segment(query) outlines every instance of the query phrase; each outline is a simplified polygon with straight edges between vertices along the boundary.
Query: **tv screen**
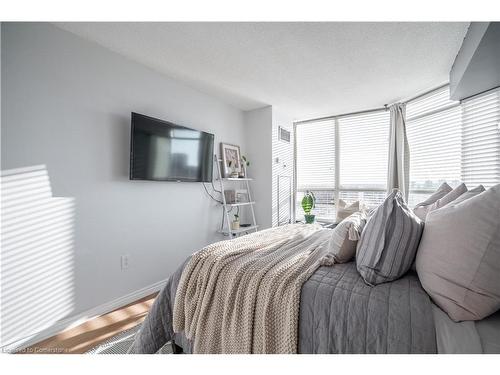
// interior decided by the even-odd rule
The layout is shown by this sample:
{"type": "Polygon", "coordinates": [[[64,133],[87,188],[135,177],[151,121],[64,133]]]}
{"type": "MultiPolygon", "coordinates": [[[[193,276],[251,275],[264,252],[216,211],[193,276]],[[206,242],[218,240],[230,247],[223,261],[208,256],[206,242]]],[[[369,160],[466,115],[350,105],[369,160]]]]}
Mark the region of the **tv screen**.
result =
{"type": "Polygon", "coordinates": [[[213,151],[214,135],[136,113],[132,113],[131,128],[131,150],[130,179],[135,180],[174,181],[207,182],[212,181],[213,161],[213,151]]]}

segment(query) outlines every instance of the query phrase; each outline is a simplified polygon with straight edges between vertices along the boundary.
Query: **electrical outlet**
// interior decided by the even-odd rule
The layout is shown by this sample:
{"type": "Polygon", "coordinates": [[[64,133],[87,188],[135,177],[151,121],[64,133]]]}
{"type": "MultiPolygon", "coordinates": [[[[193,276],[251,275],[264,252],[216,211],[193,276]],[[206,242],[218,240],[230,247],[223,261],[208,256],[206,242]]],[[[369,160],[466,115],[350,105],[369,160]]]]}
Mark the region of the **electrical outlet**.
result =
{"type": "Polygon", "coordinates": [[[129,268],[130,259],[130,255],[122,255],[121,258],[121,269],[124,270],[129,268]]]}

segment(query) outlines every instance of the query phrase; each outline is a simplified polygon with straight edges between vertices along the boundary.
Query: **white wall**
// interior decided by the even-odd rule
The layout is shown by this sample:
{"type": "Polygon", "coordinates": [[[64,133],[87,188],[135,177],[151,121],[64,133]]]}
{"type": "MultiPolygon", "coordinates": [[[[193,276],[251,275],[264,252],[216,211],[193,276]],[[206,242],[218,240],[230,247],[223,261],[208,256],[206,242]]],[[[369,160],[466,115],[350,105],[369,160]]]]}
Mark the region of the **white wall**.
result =
{"type": "Polygon", "coordinates": [[[279,224],[278,212],[283,218],[283,211],[289,208],[291,204],[285,204],[287,200],[283,193],[287,190],[282,187],[289,181],[289,195],[293,190],[293,118],[285,113],[272,106],[268,106],[263,108],[245,112],[245,126],[246,148],[251,164],[249,171],[249,175],[254,178],[253,189],[254,198],[257,202],[256,209],[257,220],[262,230],[279,224]],[[291,132],[291,143],[285,143],[278,139],[278,126],[283,127],[291,132]],[[277,194],[279,188],[282,194],[277,194]]]}
{"type": "MultiPolygon", "coordinates": [[[[81,312],[167,278],[189,254],[208,243],[221,239],[215,232],[220,221],[220,208],[206,196],[201,183],[184,183],[133,181],[128,180],[130,112],[134,111],[178,123],[215,134],[215,150],[219,150],[219,141],[239,144],[253,162],[252,173],[259,183],[255,198],[264,200],[270,194],[271,168],[270,127],[259,134],[250,130],[244,133],[244,119],[260,127],[259,117],[271,118],[270,108],[244,115],[241,111],[105,49],[49,24],[37,23],[3,23],[2,28],[1,63],[1,132],[1,170],[46,164],[54,196],[74,198],[75,205],[74,228],[73,308],[69,315],[81,312]],[[130,254],[129,270],[121,271],[120,258],[122,254],[130,254]],[[257,136],[267,136],[245,151],[245,136],[251,142],[257,136]],[[260,152],[260,146],[266,143],[266,152],[260,152]],[[267,177],[270,185],[261,184],[267,177]]],[[[265,225],[270,225],[270,205],[257,208],[257,213],[265,225]]],[[[27,308],[37,309],[28,298],[18,295],[27,308]]]]}
{"type": "Polygon", "coordinates": [[[263,108],[245,112],[245,125],[246,153],[251,164],[248,170],[248,175],[254,179],[251,186],[254,199],[257,203],[255,207],[257,221],[260,226],[259,229],[264,229],[272,227],[272,121],[272,107],[268,106],[263,108]]]}

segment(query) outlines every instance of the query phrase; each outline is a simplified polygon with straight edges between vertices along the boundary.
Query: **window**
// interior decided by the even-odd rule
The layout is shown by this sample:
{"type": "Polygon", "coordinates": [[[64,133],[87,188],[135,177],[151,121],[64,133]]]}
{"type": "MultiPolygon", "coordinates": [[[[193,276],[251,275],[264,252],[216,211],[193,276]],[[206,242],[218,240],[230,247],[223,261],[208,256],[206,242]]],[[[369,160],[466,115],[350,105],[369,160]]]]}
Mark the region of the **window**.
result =
{"type": "MultiPolygon", "coordinates": [[[[406,123],[410,154],[410,184],[409,203],[411,207],[424,200],[445,180],[453,187],[464,181],[470,189],[480,184],[488,187],[500,183],[500,89],[496,89],[460,102],[449,100],[449,86],[444,86],[408,102],[406,108],[406,123]]],[[[361,114],[335,117],[326,121],[316,121],[296,124],[296,218],[302,219],[301,200],[305,191],[310,190],[316,195],[316,208],[314,213],[319,221],[331,221],[335,219],[335,204],[339,198],[348,201],[362,200],[369,206],[377,206],[386,197],[388,158],[388,146],[390,115],[389,111],[380,110],[361,114]]]]}
{"type": "Polygon", "coordinates": [[[463,102],[462,105],[462,128],[461,171],[462,181],[472,187],[482,183],[486,188],[500,183],[500,89],[482,95],[463,102]]]}
{"type": "Polygon", "coordinates": [[[316,122],[298,126],[296,127],[297,141],[297,186],[299,190],[311,189],[310,190],[334,189],[335,185],[335,126],[333,121],[324,121],[322,122],[316,122]]]}
{"type": "Polygon", "coordinates": [[[500,130],[499,126],[500,116],[500,90],[495,90],[464,101],[462,103],[449,100],[449,87],[445,86],[408,103],[406,114],[407,133],[410,147],[410,187],[409,204],[412,206],[428,197],[442,182],[446,181],[454,187],[463,181],[471,188],[480,184],[488,187],[500,182],[500,130]]]}
{"type": "Polygon", "coordinates": [[[387,184],[389,127],[390,115],[389,111],[379,111],[373,113],[342,117],[338,119],[340,156],[339,165],[339,182],[340,198],[348,202],[363,200],[367,205],[372,207],[381,203],[386,196],[387,184]]]}
{"type": "Polygon", "coordinates": [[[301,219],[303,214],[300,203],[305,191],[312,191],[316,198],[316,206],[314,213],[319,221],[333,221],[336,215],[335,208],[335,203],[338,198],[351,202],[360,199],[370,206],[374,206],[382,202],[386,194],[389,124],[389,112],[383,110],[364,114],[344,116],[325,121],[302,123],[296,125],[296,174],[297,178],[296,205],[297,218],[301,219]]]}
{"type": "MultiPolygon", "coordinates": [[[[335,216],[334,206],[335,198],[335,126],[334,121],[319,121],[311,123],[298,125],[296,127],[296,162],[297,192],[296,197],[299,208],[305,191],[309,190],[314,192],[316,199],[316,204],[315,213],[318,219],[325,220],[332,220],[335,216]]],[[[303,214],[302,210],[296,210],[297,213],[303,214]]]]}
{"type": "Polygon", "coordinates": [[[461,135],[460,123],[461,119],[461,113],[459,103],[450,101],[448,86],[446,86],[408,103],[406,107],[406,124],[407,134],[410,150],[410,171],[409,202],[410,208],[424,200],[431,193],[435,191],[440,184],[446,181],[453,187],[459,184],[461,177],[460,165],[461,135]]]}

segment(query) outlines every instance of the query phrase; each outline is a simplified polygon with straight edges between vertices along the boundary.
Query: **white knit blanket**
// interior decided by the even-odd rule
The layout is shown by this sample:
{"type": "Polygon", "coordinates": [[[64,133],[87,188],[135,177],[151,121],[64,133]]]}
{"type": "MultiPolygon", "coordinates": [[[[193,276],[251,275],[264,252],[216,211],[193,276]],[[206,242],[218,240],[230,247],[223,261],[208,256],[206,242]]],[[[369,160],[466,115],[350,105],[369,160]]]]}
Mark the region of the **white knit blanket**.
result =
{"type": "Polygon", "coordinates": [[[185,336],[194,341],[193,349],[194,353],[297,353],[300,294],[302,285],[319,266],[333,264],[333,256],[328,253],[328,242],[332,230],[323,230],[319,225],[295,224],[270,229],[244,236],[236,239],[218,242],[208,246],[194,254],[183,270],[176,294],[173,315],[173,328],[175,332],[184,332],[185,336]]]}

